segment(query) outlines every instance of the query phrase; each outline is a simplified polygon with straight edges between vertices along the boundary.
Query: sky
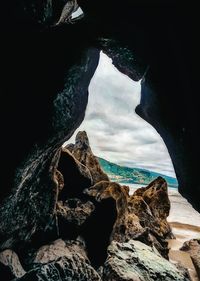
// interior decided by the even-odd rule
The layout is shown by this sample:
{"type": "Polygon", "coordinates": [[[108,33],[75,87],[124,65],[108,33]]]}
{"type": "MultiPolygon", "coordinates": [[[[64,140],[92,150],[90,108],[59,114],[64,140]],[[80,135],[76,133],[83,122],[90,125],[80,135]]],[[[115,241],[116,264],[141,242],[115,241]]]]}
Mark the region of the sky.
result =
{"type": "Polygon", "coordinates": [[[74,143],[76,132],[84,130],[87,132],[92,150],[95,155],[117,164],[130,167],[134,167],[146,169],[167,175],[175,177],[174,169],[166,147],[161,137],[154,128],[135,113],[135,108],[140,102],[140,93],[141,89],[140,82],[135,82],[128,77],[117,70],[112,63],[112,60],[103,53],[101,53],[99,64],[97,69],[91,81],[89,88],[89,98],[84,121],[81,125],[75,132],[71,139],[64,144],[74,143]]]}

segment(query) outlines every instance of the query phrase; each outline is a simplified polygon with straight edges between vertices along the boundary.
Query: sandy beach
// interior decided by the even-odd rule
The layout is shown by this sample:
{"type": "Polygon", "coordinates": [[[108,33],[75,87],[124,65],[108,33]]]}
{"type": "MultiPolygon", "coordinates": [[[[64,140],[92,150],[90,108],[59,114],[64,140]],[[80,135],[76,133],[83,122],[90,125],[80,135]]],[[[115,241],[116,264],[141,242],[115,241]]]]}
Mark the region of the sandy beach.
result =
{"type": "Polygon", "coordinates": [[[191,239],[200,238],[200,214],[192,208],[188,201],[179,194],[177,190],[169,189],[169,195],[171,206],[170,216],[168,217],[168,221],[169,221],[176,239],[170,240],[169,243],[170,252],[169,257],[171,262],[179,263],[188,269],[192,281],[197,281],[199,280],[197,276],[196,272],[189,254],[185,252],[179,250],[182,245],[186,241],[191,239]]]}

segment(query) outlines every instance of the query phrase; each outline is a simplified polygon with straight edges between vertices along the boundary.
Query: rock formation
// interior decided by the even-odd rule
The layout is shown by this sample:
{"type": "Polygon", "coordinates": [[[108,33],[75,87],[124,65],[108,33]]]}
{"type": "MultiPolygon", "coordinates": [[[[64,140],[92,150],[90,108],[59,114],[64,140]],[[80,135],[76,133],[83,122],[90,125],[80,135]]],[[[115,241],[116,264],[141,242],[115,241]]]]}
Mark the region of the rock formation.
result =
{"type": "Polygon", "coordinates": [[[50,161],[50,169],[44,170],[42,176],[43,184],[38,190],[34,184],[15,191],[1,210],[1,216],[5,218],[0,225],[1,235],[0,274],[5,274],[8,281],[36,280],[69,280],[77,281],[84,280],[89,281],[134,280],[153,280],[154,276],[158,280],[188,280],[187,276],[167,261],[168,251],[166,239],[170,236],[171,232],[166,219],[170,208],[167,192],[167,186],[165,180],[161,178],[156,179],[146,187],[138,189],[133,195],[129,197],[129,187],[109,181],[101,169],[97,159],[92,153],[86,133],[80,131],[76,140],[76,144],[60,150],[50,161]],[[16,216],[10,219],[10,210],[15,210],[16,216]],[[45,181],[50,175],[51,181],[45,181]],[[20,221],[22,227],[17,227],[20,221]]]}
{"type": "Polygon", "coordinates": [[[114,182],[106,181],[100,181],[93,186],[86,190],[85,189],[85,193],[91,196],[95,196],[95,198],[99,201],[109,198],[113,198],[116,202],[117,216],[110,239],[111,241],[114,240],[121,242],[124,242],[134,238],[138,239],[140,237],[144,235],[145,229],[140,225],[139,218],[133,212],[129,212],[128,205],[128,198],[127,189],[122,187],[120,184],[114,182]]]}
{"type": "Polygon", "coordinates": [[[168,244],[166,239],[173,237],[170,226],[167,221],[169,213],[170,206],[167,191],[167,185],[165,180],[160,177],[155,180],[145,188],[141,188],[135,191],[134,195],[129,196],[127,187],[114,182],[106,181],[102,181],[95,184],[85,191],[85,193],[96,198],[97,202],[107,198],[112,198],[116,201],[117,217],[115,222],[110,240],[115,240],[119,242],[124,242],[133,239],[137,239],[155,247],[164,257],[168,258],[168,244]],[[158,205],[161,200],[164,205],[158,205]]]}
{"type": "Polygon", "coordinates": [[[84,247],[81,242],[74,241],[70,241],[66,243],[60,239],[53,242],[52,244],[43,246],[36,252],[34,262],[33,260],[34,269],[28,272],[21,278],[17,279],[17,281],[34,280],[38,281],[41,280],[60,280],[58,281],[67,280],[72,280],[76,281],[80,280],[88,280],[101,281],[100,277],[93,267],[91,266],[86,254],[84,247]]]}
{"type": "Polygon", "coordinates": [[[190,254],[191,258],[196,270],[198,276],[200,279],[200,240],[198,239],[194,239],[189,241],[184,242],[183,246],[179,249],[182,251],[188,252],[190,254]]]}
{"type": "MultiPolygon", "coordinates": [[[[143,78],[140,105],[136,108],[137,113],[158,131],[166,144],[173,162],[179,183],[179,190],[192,204],[199,211],[199,153],[198,149],[200,141],[198,130],[199,101],[196,96],[199,89],[198,80],[199,52],[197,47],[199,27],[196,5],[179,5],[178,1],[163,1],[162,5],[158,0],[146,1],[137,1],[127,0],[124,5],[116,5],[116,1],[94,0],[77,0],[86,15],[85,20],[75,25],[54,26],[60,17],[65,3],[61,0],[28,1],[21,0],[17,1],[1,1],[1,29],[2,107],[0,113],[1,130],[2,134],[1,141],[0,214],[0,250],[14,249],[22,255],[23,251],[42,246],[58,238],[57,231],[52,235],[48,233],[55,221],[55,211],[58,195],[58,181],[55,173],[59,159],[60,147],[73,133],[83,120],[87,103],[89,84],[98,64],[100,49],[113,59],[113,64],[124,74],[137,81],[142,77],[148,65],[149,70],[143,78]],[[188,93],[190,93],[190,106],[188,106],[188,93]]],[[[4,265],[0,263],[0,270],[9,275],[4,265]]],[[[110,199],[106,199],[99,203],[99,207],[110,199]]]]}
{"type": "MultiPolygon", "coordinates": [[[[10,273],[11,271],[13,277],[15,277],[19,278],[25,275],[26,273],[21,264],[17,255],[14,251],[7,249],[9,250],[4,250],[4,251],[0,253],[0,263],[1,263],[5,266],[6,266],[10,269],[10,273]]],[[[4,276],[4,274],[0,272],[0,276],[4,276]]]]}
{"type": "Polygon", "coordinates": [[[153,181],[146,187],[137,189],[131,197],[129,202],[131,207],[135,208],[136,212],[141,212],[140,219],[141,217],[142,224],[146,226],[150,226],[150,229],[160,236],[166,238],[171,238],[173,237],[170,226],[167,221],[167,217],[169,216],[170,207],[170,203],[167,191],[167,183],[163,178],[159,177],[153,181]]]}
{"type": "Polygon", "coordinates": [[[150,247],[138,241],[131,240],[127,243],[121,243],[114,241],[111,244],[108,249],[108,257],[103,269],[103,280],[108,281],[118,280],[119,281],[145,281],[147,280],[152,281],[156,280],[163,281],[179,280],[180,281],[188,281],[190,280],[186,271],[181,271],[177,269],[175,265],[172,264],[164,259],[156,252],[150,247]]]}
{"type": "Polygon", "coordinates": [[[109,180],[108,176],[104,173],[97,159],[94,155],[90,147],[89,140],[85,131],[79,131],[76,136],[75,143],[74,145],[72,144],[67,145],[66,147],[72,154],[75,158],[89,169],[91,173],[92,177],[94,183],[96,183],[103,180],[107,181],[109,180]]]}

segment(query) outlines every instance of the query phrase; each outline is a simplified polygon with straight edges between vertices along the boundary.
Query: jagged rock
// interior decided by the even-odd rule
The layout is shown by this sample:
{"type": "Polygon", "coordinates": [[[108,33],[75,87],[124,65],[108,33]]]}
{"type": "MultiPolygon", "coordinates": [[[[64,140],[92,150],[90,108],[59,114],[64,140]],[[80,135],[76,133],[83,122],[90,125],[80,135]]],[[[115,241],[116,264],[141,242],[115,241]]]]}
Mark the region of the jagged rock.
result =
{"type": "MultiPolygon", "coordinates": [[[[2,188],[0,192],[1,201],[0,210],[0,249],[3,250],[15,246],[23,248],[25,244],[31,244],[34,236],[38,244],[43,243],[47,243],[50,238],[46,233],[55,217],[55,209],[58,192],[58,184],[55,173],[59,159],[60,149],[62,145],[73,133],[83,120],[88,97],[88,86],[98,63],[99,55],[99,50],[83,48],[80,52],[77,52],[75,56],[71,56],[70,63],[65,64],[65,84],[61,86],[58,80],[53,82],[52,91],[46,88],[51,79],[46,84],[47,72],[52,74],[52,69],[39,67],[40,62],[44,66],[48,60],[44,59],[45,54],[48,49],[47,47],[43,53],[40,43],[38,46],[40,55],[37,59],[30,56],[28,60],[24,61],[21,66],[22,71],[20,75],[16,74],[15,80],[20,87],[22,96],[29,88],[29,99],[23,99],[26,103],[13,101],[12,106],[12,112],[16,112],[12,118],[12,125],[16,128],[18,137],[16,139],[15,143],[17,150],[13,153],[2,152],[2,160],[4,163],[2,173],[3,177],[0,179],[2,188]],[[27,73],[26,66],[35,61],[33,68],[35,75],[27,73]],[[46,92],[52,93],[44,97],[38,93],[41,88],[46,92]],[[28,78],[30,84],[20,83],[28,78]],[[44,114],[44,108],[48,108],[49,113],[44,114]],[[24,131],[24,125],[25,119],[28,125],[24,131]],[[89,52],[92,57],[88,58],[89,52]],[[37,115],[35,110],[37,107],[37,115]]],[[[28,55],[28,49],[30,46],[27,39],[27,45],[25,48],[24,44],[17,50],[28,55]]],[[[8,130],[10,126],[6,126],[5,132],[7,147],[10,146],[8,130]]],[[[15,56],[13,52],[12,59],[13,68],[20,55],[15,56]]],[[[13,94],[17,94],[15,87],[13,87],[13,94]]],[[[55,63],[53,68],[59,72],[55,63]]],[[[32,44],[35,40],[30,36],[32,44]]]]}
{"type": "Polygon", "coordinates": [[[63,217],[68,221],[77,225],[77,226],[81,226],[91,214],[94,210],[95,208],[94,204],[90,201],[83,202],[79,199],[77,198],[73,198],[75,199],[69,199],[64,202],[60,201],[58,201],[57,206],[57,215],[63,217]]]}
{"type": "Polygon", "coordinates": [[[43,280],[56,280],[61,281],[66,280],[79,281],[83,280],[88,281],[94,280],[95,281],[100,281],[101,279],[98,274],[90,264],[85,251],[84,245],[79,241],[71,241],[65,242],[60,239],[53,242],[52,244],[43,246],[36,252],[35,257],[33,263],[33,270],[31,270],[21,278],[16,280],[25,281],[32,280],[36,281],[43,280]]]}
{"type": "MultiPolygon", "coordinates": [[[[17,254],[13,251],[9,249],[7,249],[0,253],[0,263],[5,264],[3,265],[9,267],[10,271],[11,271],[13,276],[17,278],[23,277],[22,276],[26,273],[21,264],[19,260],[19,258],[17,254]]],[[[0,276],[4,276],[2,275],[4,274],[0,275],[0,276]]]]}
{"type": "Polygon", "coordinates": [[[148,228],[149,232],[149,237],[151,244],[155,246],[158,251],[167,259],[169,251],[168,246],[166,239],[170,238],[174,238],[171,228],[168,222],[167,223],[167,218],[169,214],[170,207],[170,203],[167,190],[167,183],[162,177],[158,177],[158,178],[151,182],[147,187],[143,187],[136,190],[129,200],[129,208],[131,208],[133,212],[137,214],[140,220],[141,225],[148,228]]]}
{"type": "Polygon", "coordinates": [[[115,280],[120,281],[152,281],[156,280],[163,281],[188,281],[190,280],[187,273],[179,270],[172,264],[157,253],[150,247],[138,241],[131,240],[127,243],[120,243],[113,240],[111,244],[108,249],[108,257],[103,268],[103,281],[113,281],[115,280]]]}
{"type": "Polygon", "coordinates": [[[78,161],[79,161],[89,169],[92,176],[93,182],[94,184],[100,181],[104,180],[108,181],[109,180],[108,176],[104,173],[98,161],[97,157],[95,157],[91,149],[89,142],[89,140],[85,131],[79,131],[76,136],[75,143],[74,145],[72,144],[67,145],[66,148],[70,150],[70,151],[78,161]]]}
{"type": "MultiPolygon", "coordinates": [[[[166,187],[166,182],[163,178],[158,178],[149,185],[149,188],[142,188],[136,191],[136,195],[129,196],[127,187],[114,182],[106,181],[102,181],[84,191],[89,195],[95,197],[98,202],[106,198],[112,198],[116,201],[117,217],[115,222],[110,240],[115,240],[121,242],[127,241],[130,239],[136,239],[153,246],[166,258],[168,258],[168,244],[166,240],[171,233],[171,229],[166,219],[168,213],[165,213],[165,210],[161,210],[162,206],[157,207],[161,211],[156,213],[151,211],[151,205],[156,206],[158,196],[153,197],[151,201],[146,202],[142,195],[144,191],[152,194],[158,184],[161,189],[163,184],[165,191],[165,198],[168,203],[168,197],[166,187]],[[150,202],[150,206],[147,204],[150,202]]],[[[161,196],[160,192],[159,196],[161,196]]]]}
{"type": "Polygon", "coordinates": [[[198,277],[200,278],[200,239],[192,239],[192,240],[184,242],[183,246],[179,249],[182,251],[188,252],[190,255],[193,263],[197,272],[198,277]]]}
{"type": "Polygon", "coordinates": [[[58,199],[64,201],[68,199],[69,198],[73,198],[84,197],[84,195],[82,192],[84,189],[92,185],[93,182],[92,179],[90,171],[87,166],[83,164],[72,155],[68,150],[64,149],[62,149],[61,155],[59,160],[58,169],[61,173],[64,179],[64,186],[59,194],[58,199]]]}
{"type": "Polygon", "coordinates": [[[145,234],[145,230],[140,224],[139,219],[133,212],[129,212],[128,205],[128,198],[127,189],[122,187],[121,185],[115,182],[106,181],[102,181],[97,183],[93,186],[86,190],[85,191],[88,195],[95,196],[97,200],[101,201],[102,200],[108,198],[113,198],[116,202],[117,216],[110,239],[115,240],[121,242],[127,241],[127,240],[136,238],[137,239],[145,234]]]}
{"type": "Polygon", "coordinates": [[[167,221],[167,217],[169,216],[170,207],[170,203],[167,190],[167,183],[162,177],[158,177],[158,178],[151,182],[147,187],[143,187],[136,190],[130,200],[133,204],[135,204],[139,207],[135,208],[141,213],[141,219],[143,219],[143,224],[148,226],[160,236],[167,238],[172,238],[172,233],[170,225],[167,221]],[[142,202],[142,211],[139,206],[142,202]],[[149,207],[145,206],[144,201],[148,206],[149,207]],[[138,205],[137,201],[141,202],[138,205]],[[142,197],[136,197],[140,195],[142,197]],[[146,216],[142,218],[142,215],[146,216]],[[153,218],[154,222],[151,222],[153,218]]]}

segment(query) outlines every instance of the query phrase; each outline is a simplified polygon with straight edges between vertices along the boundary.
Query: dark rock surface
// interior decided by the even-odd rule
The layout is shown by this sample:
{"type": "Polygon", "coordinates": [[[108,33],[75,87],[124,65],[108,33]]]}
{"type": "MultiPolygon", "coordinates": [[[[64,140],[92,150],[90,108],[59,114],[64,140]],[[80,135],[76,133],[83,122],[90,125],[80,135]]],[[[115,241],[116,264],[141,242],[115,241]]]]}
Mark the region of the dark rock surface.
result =
{"type": "Polygon", "coordinates": [[[114,241],[111,244],[108,249],[108,257],[103,270],[103,280],[108,281],[115,281],[113,280],[122,281],[152,281],[156,280],[163,281],[171,281],[175,280],[184,281],[190,281],[187,272],[182,272],[176,268],[176,266],[170,263],[157,253],[153,251],[150,247],[138,241],[131,240],[127,243],[121,243],[114,241]]]}
{"type": "MultiPolygon", "coordinates": [[[[197,10],[194,5],[179,5],[179,1],[147,1],[127,0],[125,5],[116,5],[115,1],[95,0],[77,0],[86,15],[83,20],[74,25],[54,26],[60,17],[65,3],[61,0],[56,1],[48,0],[39,1],[33,0],[28,1],[19,0],[15,1],[3,1],[1,11],[1,43],[2,91],[5,95],[0,117],[2,132],[4,132],[1,147],[6,148],[13,146],[13,136],[15,136],[15,155],[6,149],[2,150],[2,158],[1,199],[8,195],[13,186],[19,186],[22,172],[16,173],[20,167],[24,170],[28,165],[26,159],[35,160],[33,149],[38,150],[38,155],[43,163],[50,151],[50,147],[59,147],[71,134],[81,121],[87,101],[87,92],[89,81],[97,65],[97,56],[89,51],[90,65],[87,69],[90,75],[77,75],[80,79],[69,79],[69,69],[73,66],[79,64],[86,51],[93,46],[103,49],[112,59],[118,69],[135,80],[139,80],[148,69],[142,84],[142,96],[140,104],[137,108],[137,113],[155,127],[165,141],[173,162],[179,183],[179,190],[193,205],[196,209],[200,210],[199,202],[198,165],[199,156],[198,115],[199,102],[196,97],[198,90],[198,80],[199,52],[197,47],[198,21],[197,10]],[[188,106],[188,93],[190,93],[190,106],[188,106]],[[76,88],[76,96],[71,92],[76,88]],[[75,113],[69,116],[66,111],[75,113]],[[62,94],[68,90],[68,96],[62,94]],[[74,82],[76,87],[70,87],[74,82]],[[83,79],[85,83],[83,88],[83,79]]],[[[72,75],[79,70],[75,67],[72,75]]]]}
{"type": "Polygon", "coordinates": [[[72,280],[76,281],[85,280],[151,280],[155,279],[160,280],[188,280],[183,273],[163,258],[168,258],[168,251],[166,239],[171,231],[166,220],[170,207],[168,198],[166,181],[161,178],[157,178],[145,188],[138,189],[133,196],[129,197],[129,187],[107,180],[101,181],[102,173],[97,158],[93,155],[85,131],[77,135],[80,141],[73,155],[69,150],[61,148],[57,154],[51,159],[50,170],[43,171],[43,178],[39,172],[39,180],[44,184],[35,190],[37,185],[22,187],[12,195],[1,210],[5,218],[0,225],[2,230],[6,230],[2,240],[0,256],[0,271],[8,275],[8,281],[14,278],[15,281],[64,280],[72,280]],[[9,215],[14,201],[16,220],[15,224],[9,215]],[[95,178],[101,180],[93,185],[92,172],[95,178]],[[95,163],[94,168],[91,173],[91,163],[95,163]],[[87,146],[84,144],[87,139],[87,146]]]}
{"type": "Polygon", "coordinates": [[[98,201],[104,200],[107,198],[113,198],[116,203],[117,217],[110,238],[111,242],[113,240],[120,242],[124,242],[134,238],[154,247],[166,258],[168,258],[168,244],[166,239],[173,238],[173,235],[170,226],[167,221],[167,218],[169,214],[170,206],[167,189],[167,182],[162,178],[160,177],[156,179],[145,188],[140,188],[131,196],[129,196],[127,186],[122,186],[116,182],[106,181],[101,181],[92,186],[88,189],[85,190],[85,193],[93,197],[98,201]],[[161,201],[164,204],[160,204],[161,201]]]}
{"type": "MultiPolygon", "coordinates": [[[[18,256],[14,251],[7,249],[0,253],[0,261],[1,265],[3,265],[7,268],[7,272],[9,268],[11,274],[9,275],[11,276],[19,278],[25,275],[26,273],[21,264],[18,256]]],[[[4,273],[0,271],[0,276],[4,276],[4,273]]],[[[10,277],[6,277],[9,278],[4,280],[11,280],[12,278],[10,277]]]]}
{"type": "Polygon", "coordinates": [[[93,181],[90,171],[87,166],[84,165],[75,158],[68,150],[62,149],[62,150],[58,166],[58,170],[60,171],[63,176],[64,180],[64,186],[59,195],[58,199],[62,198],[63,202],[64,201],[69,198],[75,198],[83,195],[82,191],[86,188],[92,185],[93,181]]]}
{"type": "Polygon", "coordinates": [[[193,263],[197,272],[198,277],[200,278],[200,239],[195,239],[188,241],[184,242],[183,246],[179,249],[181,250],[189,253],[191,257],[193,263]]]}
{"type": "Polygon", "coordinates": [[[97,159],[93,153],[90,146],[88,137],[86,132],[84,131],[79,131],[76,136],[75,143],[76,144],[70,144],[65,147],[72,153],[75,158],[89,169],[92,177],[93,181],[94,184],[103,180],[108,181],[109,179],[102,169],[97,159]]]}
{"type": "Polygon", "coordinates": [[[34,262],[36,268],[25,274],[22,278],[16,279],[21,281],[28,280],[34,281],[45,280],[55,280],[59,281],[66,280],[80,281],[83,280],[88,281],[92,280],[96,281],[100,281],[101,279],[97,272],[95,270],[90,264],[83,247],[80,243],[73,241],[66,243],[62,240],[56,240],[53,244],[44,246],[37,251],[34,262]]]}

